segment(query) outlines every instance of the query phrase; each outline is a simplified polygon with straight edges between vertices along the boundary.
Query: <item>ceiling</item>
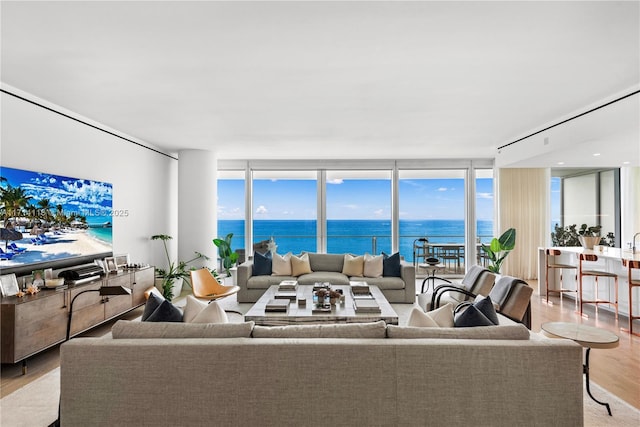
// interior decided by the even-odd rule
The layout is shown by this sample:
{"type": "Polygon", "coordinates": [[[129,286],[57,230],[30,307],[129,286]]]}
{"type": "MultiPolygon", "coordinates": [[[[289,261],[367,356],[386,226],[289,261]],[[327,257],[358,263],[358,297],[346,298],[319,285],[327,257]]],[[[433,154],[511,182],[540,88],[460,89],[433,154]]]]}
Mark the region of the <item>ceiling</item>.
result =
{"type": "MultiPolygon", "coordinates": [[[[2,1],[2,45],[1,82],[86,117],[167,152],[189,149],[213,149],[221,159],[315,159],[496,158],[497,148],[602,102],[640,88],[640,2],[479,2],[226,2],[84,1],[16,2],[2,1]]],[[[624,133],[619,149],[631,145],[633,149],[606,161],[619,163],[622,157],[640,165],[639,114],[617,124],[615,133],[624,133]]],[[[614,154],[619,151],[610,142],[599,140],[614,154]]],[[[535,153],[527,155],[528,165],[536,166],[535,153]]],[[[517,151],[529,142],[525,140],[511,146],[517,151]]],[[[504,163],[517,166],[524,159],[515,159],[504,163]]],[[[589,158],[587,167],[604,159],[589,158]]],[[[552,155],[539,162],[556,162],[552,155]]],[[[631,108],[639,106],[637,94],[631,108]]]]}

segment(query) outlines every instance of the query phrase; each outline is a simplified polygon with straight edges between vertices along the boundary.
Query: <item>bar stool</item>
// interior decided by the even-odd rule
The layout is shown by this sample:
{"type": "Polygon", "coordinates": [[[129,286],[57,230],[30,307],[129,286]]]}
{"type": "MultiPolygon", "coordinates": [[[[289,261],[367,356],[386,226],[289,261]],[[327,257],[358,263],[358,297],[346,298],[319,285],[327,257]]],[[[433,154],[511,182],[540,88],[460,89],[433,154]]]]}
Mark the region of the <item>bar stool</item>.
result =
{"type": "Polygon", "coordinates": [[[632,296],[632,291],[634,287],[640,287],[640,278],[634,279],[632,277],[632,270],[636,269],[640,270],[640,261],[623,259],[622,261],[624,266],[628,268],[629,305],[629,330],[621,329],[634,335],[640,336],[640,333],[636,332],[633,332],[633,319],[640,319],[639,315],[634,316],[632,312],[633,303],[632,296]]]}
{"type": "Polygon", "coordinates": [[[546,249],[545,267],[546,267],[545,283],[546,289],[546,301],[549,305],[549,293],[558,293],[562,299],[562,293],[569,292],[577,292],[577,289],[567,289],[563,288],[563,276],[562,271],[566,269],[575,271],[576,284],[578,280],[577,273],[577,266],[573,265],[556,262],[555,257],[561,255],[561,251],[557,249],[546,249]],[[560,270],[560,285],[559,289],[549,289],[549,270],[560,270]]]}
{"type": "Polygon", "coordinates": [[[587,270],[583,269],[583,262],[597,262],[598,258],[596,254],[587,254],[581,253],[579,256],[579,295],[580,299],[579,306],[579,312],[582,317],[583,315],[583,304],[587,303],[591,303],[595,304],[597,310],[597,305],[602,303],[607,304],[614,305],[615,309],[615,313],[616,321],[618,318],[618,275],[607,271],[599,270],[587,270]],[[615,297],[615,301],[603,300],[598,300],[598,277],[614,278],[615,282],[615,290],[614,288],[615,297]],[[585,276],[592,276],[595,280],[595,291],[593,300],[583,300],[583,280],[585,276]]]}

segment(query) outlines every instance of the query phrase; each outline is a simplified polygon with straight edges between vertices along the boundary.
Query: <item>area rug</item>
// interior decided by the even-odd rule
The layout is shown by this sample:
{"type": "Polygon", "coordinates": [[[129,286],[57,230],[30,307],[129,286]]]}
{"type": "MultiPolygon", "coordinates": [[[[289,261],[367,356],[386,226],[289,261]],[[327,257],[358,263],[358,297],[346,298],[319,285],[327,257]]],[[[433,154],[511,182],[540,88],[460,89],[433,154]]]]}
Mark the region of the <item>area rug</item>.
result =
{"type": "MultiPolygon", "coordinates": [[[[59,394],[60,370],[57,368],[0,400],[0,426],[5,427],[45,427],[52,423],[57,417],[59,394]]],[[[608,426],[625,427],[637,427],[640,423],[640,411],[618,398],[592,382],[591,387],[592,392],[598,399],[609,403],[612,409],[613,417],[607,414],[606,408],[593,402],[585,392],[584,397],[584,407],[585,427],[604,427],[608,426]]]]}

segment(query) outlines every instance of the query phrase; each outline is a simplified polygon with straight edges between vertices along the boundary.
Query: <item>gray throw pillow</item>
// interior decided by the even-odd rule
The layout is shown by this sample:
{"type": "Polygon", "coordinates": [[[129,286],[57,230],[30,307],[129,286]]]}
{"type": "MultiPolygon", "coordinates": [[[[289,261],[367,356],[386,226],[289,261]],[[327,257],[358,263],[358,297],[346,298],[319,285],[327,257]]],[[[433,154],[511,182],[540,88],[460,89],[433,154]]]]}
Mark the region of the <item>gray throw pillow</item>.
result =
{"type": "Polygon", "coordinates": [[[162,303],[165,300],[154,293],[151,292],[146,302],[144,310],[142,316],[141,320],[146,321],[149,317],[162,303]]]}
{"type": "Polygon", "coordinates": [[[182,322],[183,319],[183,315],[182,311],[168,301],[168,300],[164,300],[156,309],[152,314],[147,317],[146,322],[182,322]]]}

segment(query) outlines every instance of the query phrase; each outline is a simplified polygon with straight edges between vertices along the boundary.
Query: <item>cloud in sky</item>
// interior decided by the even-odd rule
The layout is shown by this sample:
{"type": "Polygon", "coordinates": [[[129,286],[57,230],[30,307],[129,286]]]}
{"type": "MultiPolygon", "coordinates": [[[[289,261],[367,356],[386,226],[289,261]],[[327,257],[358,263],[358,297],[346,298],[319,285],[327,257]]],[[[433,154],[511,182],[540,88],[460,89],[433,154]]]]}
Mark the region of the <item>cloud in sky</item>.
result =
{"type": "Polygon", "coordinates": [[[327,184],[343,184],[343,179],[332,179],[330,180],[326,180],[327,184]]]}
{"type": "Polygon", "coordinates": [[[260,215],[263,214],[267,214],[268,212],[267,208],[263,205],[260,205],[256,210],[256,214],[260,215]]]}
{"type": "Polygon", "coordinates": [[[446,187],[441,187],[437,189],[437,191],[442,192],[444,192],[448,190],[446,187]]]}
{"type": "Polygon", "coordinates": [[[382,216],[384,212],[383,213],[383,209],[378,209],[373,212],[375,216],[382,216]]]}
{"type": "Polygon", "coordinates": [[[345,208],[350,209],[358,209],[358,205],[354,204],[347,204],[342,206],[345,208]]]}
{"type": "Polygon", "coordinates": [[[478,192],[477,194],[477,198],[480,199],[493,199],[493,193],[483,192],[478,192]]]}

